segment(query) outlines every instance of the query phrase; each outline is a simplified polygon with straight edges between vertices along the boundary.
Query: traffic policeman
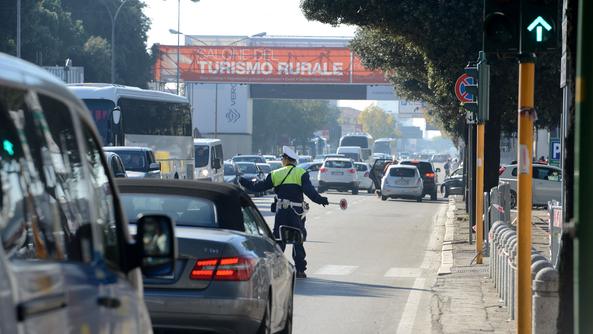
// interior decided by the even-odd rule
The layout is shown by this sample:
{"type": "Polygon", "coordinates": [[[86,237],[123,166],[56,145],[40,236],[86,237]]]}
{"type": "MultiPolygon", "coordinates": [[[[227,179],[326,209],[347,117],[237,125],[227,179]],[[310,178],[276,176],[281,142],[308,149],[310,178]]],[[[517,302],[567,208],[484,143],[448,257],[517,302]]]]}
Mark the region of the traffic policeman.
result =
{"type": "MultiPolygon", "coordinates": [[[[303,193],[314,202],[321,205],[325,206],[329,204],[328,199],[320,195],[311,184],[308,173],[305,169],[295,166],[299,156],[290,148],[284,145],[283,150],[282,161],[283,167],[270,173],[265,180],[255,182],[242,178],[239,181],[242,186],[253,192],[263,192],[273,187],[276,194],[275,203],[275,211],[276,213],[273,231],[275,237],[279,239],[279,228],[283,225],[294,227],[300,229],[305,239],[307,233],[304,224],[304,216],[307,209],[307,205],[304,201],[303,193]]],[[[305,273],[307,262],[305,259],[306,255],[304,245],[293,245],[293,258],[297,272],[297,278],[307,278],[305,273]]],[[[286,245],[281,244],[283,251],[286,245]]]]}

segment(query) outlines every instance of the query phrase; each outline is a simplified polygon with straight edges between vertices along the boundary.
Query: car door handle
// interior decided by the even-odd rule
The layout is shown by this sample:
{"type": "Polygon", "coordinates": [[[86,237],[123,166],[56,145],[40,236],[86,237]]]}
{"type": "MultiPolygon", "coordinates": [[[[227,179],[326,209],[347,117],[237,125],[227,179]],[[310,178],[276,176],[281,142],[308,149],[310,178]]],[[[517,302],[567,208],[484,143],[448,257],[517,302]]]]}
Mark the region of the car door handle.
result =
{"type": "Polygon", "coordinates": [[[45,296],[29,301],[24,302],[18,305],[17,306],[17,317],[18,321],[23,321],[30,317],[57,310],[67,307],[65,292],[53,295],[45,296]]]}
{"type": "Polygon", "coordinates": [[[110,308],[117,308],[121,305],[121,301],[117,298],[108,297],[102,296],[103,297],[98,297],[97,302],[98,305],[103,307],[110,308]]]}

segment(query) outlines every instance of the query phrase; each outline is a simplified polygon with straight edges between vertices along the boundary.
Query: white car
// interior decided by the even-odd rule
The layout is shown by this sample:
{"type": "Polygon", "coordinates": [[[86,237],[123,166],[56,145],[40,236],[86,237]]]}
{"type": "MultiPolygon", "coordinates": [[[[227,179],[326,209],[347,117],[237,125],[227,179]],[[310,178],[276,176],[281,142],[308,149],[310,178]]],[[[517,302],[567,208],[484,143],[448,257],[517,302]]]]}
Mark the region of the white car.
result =
{"type": "Polygon", "coordinates": [[[329,158],[323,161],[322,167],[319,169],[318,180],[318,190],[320,193],[330,189],[335,189],[339,191],[352,191],[353,196],[354,195],[358,194],[359,182],[356,169],[352,160],[347,158],[329,158]]]}
{"type": "Polygon", "coordinates": [[[374,189],[374,185],[373,182],[370,177],[370,172],[371,168],[369,164],[365,163],[354,162],[355,166],[356,167],[359,181],[359,189],[364,190],[365,190],[369,193],[373,193],[374,189]]]}
{"type": "Polygon", "coordinates": [[[318,176],[319,170],[322,166],[322,162],[306,162],[308,163],[299,164],[298,167],[300,167],[304,169],[309,173],[309,177],[311,182],[313,186],[317,188],[318,186],[318,176]]]}
{"type": "MultiPolygon", "coordinates": [[[[561,201],[562,181],[562,173],[561,169],[553,166],[538,164],[533,164],[532,201],[533,205],[547,205],[548,201],[556,200],[561,201]]],[[[511,207],[516,207],[517,201],[517,177],[518,169],[517,165],[509,165],[504,167],[499,177],[499,182],[505,182],[510,184],[511,192],[511,207]]]]}
{"type": "Polygon", "coordinates": [[[417,167],[413,165],[391,165],[383,177],[381,183],[381,198],[384,202],[388,198],[405,198],[416,199],[418,203],[422,201],[423,185],[423,181],[417,167]]]}

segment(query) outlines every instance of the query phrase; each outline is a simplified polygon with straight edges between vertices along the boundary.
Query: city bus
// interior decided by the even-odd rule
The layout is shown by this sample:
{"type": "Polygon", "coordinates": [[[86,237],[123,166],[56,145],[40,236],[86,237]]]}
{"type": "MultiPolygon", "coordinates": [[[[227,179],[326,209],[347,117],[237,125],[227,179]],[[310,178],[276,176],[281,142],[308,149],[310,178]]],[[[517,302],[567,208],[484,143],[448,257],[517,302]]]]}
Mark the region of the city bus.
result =
{"type": "Polygon", "coordinates": [[[194,179],[194,151],[192,133],[192,118],[191,107],[187,98],[168,93],[112,84],[73,84],[68,86],[74,94],[84,102],[90,111],[105,146],[133,146],[148,147],[152,149],[156,159],[161,164],[161,178],[194,179]]]}
{"type": "Polygon", "coordinates": [[[388,155],[392,157],[397,155],[397,142],[395,138],[379,138],[374,142],[374,146],[373,151],[376,155],[376,153],[381,153],[385,155],[388,155]]]}
{"type": "Polygon", "coordinates": [[[357,146],[361,148],[363,154],[362,159],[364,161],[368,160],[371,156],[374,142],[373,137],[366,133],[351,133],[345,135],[341,137],[339,144],[340,147],[345,146],[357,146]]]}

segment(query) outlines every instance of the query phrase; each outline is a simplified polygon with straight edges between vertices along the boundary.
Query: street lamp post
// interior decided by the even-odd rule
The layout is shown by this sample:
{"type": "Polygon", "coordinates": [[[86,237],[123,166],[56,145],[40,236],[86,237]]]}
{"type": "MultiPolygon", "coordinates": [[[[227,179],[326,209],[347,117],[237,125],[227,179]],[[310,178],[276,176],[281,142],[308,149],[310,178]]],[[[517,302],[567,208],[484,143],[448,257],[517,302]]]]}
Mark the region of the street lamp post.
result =
{"type": "Polygon", "coordinates": [[[16,54],[18,58],[21,58],[21,0],[17,0],[17,35],[16,37],[17,41],[17,45],[16,54]]]}
{"type": "Polygon", "coordinates": [[[111,83],[115,83],[116,70],[115,67],[115,25],[120,11],[125,4],[129,0],[122,0],[122,1],[113,15],[112,12],[108,5],[103,1],[101,2],[107,10],[109,14],[111,21],[111,83]]]}

